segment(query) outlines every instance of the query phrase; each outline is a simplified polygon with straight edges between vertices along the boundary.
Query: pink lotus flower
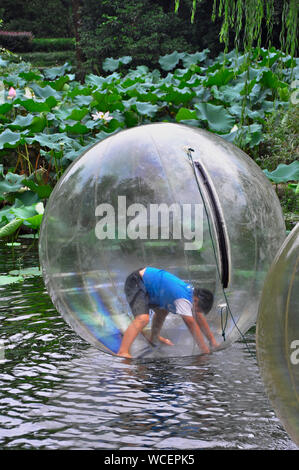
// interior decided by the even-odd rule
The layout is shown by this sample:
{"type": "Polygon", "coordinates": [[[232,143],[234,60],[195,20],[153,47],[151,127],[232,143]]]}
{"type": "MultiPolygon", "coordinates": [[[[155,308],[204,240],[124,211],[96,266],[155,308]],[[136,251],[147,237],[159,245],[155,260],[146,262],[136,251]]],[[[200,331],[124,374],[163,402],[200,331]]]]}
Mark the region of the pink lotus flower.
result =
{"type": "Polygon", "coordinates": [[[8,94],[8,98],[10,99],[14,99],[16,96],[16,90],[12,87],[10,87],[8,94]]]}

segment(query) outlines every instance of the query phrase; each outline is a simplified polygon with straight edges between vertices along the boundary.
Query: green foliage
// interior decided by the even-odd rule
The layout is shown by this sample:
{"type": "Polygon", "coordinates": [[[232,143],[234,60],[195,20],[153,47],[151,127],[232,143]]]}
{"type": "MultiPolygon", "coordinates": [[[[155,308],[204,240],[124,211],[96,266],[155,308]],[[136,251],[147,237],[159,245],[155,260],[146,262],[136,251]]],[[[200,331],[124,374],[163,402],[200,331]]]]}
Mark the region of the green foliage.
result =
{"type": "Polygon", "coordinates": [[[180,60],[180,59],[184,57],[184,53],[179,53],[176,51],[172,52],[174,53],[168,54],[167,54],[159,59],[159,63],[162,69],[166,71],[168,71],[174,69],[178,64],[180,60]]]}
{"type": "MultiPolygon", "coordinates": [[[[277,20],[277,13],[279,10],[281,15],[280,24],[280,48],[288,54],[295,55],[298,43],[298,4],[297,0],[284,0],[281,8],[281,2],[277,0],[214,0],[213,7],[212,20],[215,21],[217,17],[222,18],[222,24],[219,36],[220,40],[225,46],[225,51],[229,50],[231,35],[234,35],[234,46],[237,50],[240,46],[243,51],[249,51],[253,46],[262,47],[263,34],[267,38],[265,46],[269,46],[273,38],[273,29],[275,29],[275,20],[277,20]]],[[[195,0],[192,2],[191,23],[193,23],[197,4],[201,6],[202,0],[195,0]]],[[[181,0],[175,0],[175,5],[174,9],[177,14],[181,0]]]]}
{"type": "Polygon", "coordinates": [[[3,174],[3,165],[1,165],[2,175],[1,173],[0,188],[0,200],[2,200],[6,199],[8,194],[17,192],[22,188],[23,184],[22,185],[23,176],[9,172],[8,171],[6,175],[3,174]]]}
{"type": "Polygon", "coordinates": [[[258,164],[270,171],[275,170],[279,163],[290,164],[295,160],[299,160],[299,109],[298,105],[291,105],[285,110],[283,110],[278,108],[271,113],[266,115],[264,122],[264,138],[262,144],[259,149],[259,154],[256,160],[258,164]]]}
{"type": "Polygon", "coordinates": [[[72,23],[71,2],[63,0],[50,0],[46,3],[41,0],[32,0],[24,2],[23,0],[1,0],[2,19],[6,30],[15,31],[31,31],[35,37],[73,37],[72,23]]]}
{"type": "MultiPolygon", "coordinates": [[[[18,270],[14,270],[10,271],[8,275],[0,275],[0,286],[6,285],[18,282],[23,282],[26,278],[30,277],[39,276],[41,275],[41,270],[37,267],[32,267],[30,268],[26,268],[18,270]]],[[[16,243],[12,244],[16,246],[16,243]]]]}
{"type": "Polygon", "coordinates": [[[274,184],[283,209],[285,214],[287,228],[291,230],[299,220],[299,152],[298,105],[291,105],[284,113],[280,112],[276,112],[269,116],[265,124],[265,137],[263,142],[259,149],[260,153],[258,162],[266,168],[264,171],[267,176],[274,184]]]}
{"type": "Polygon", "coordinates": [[[10,34],[7,38],[7,32],[2,32],[2,35],[0,30],[0,44],[1,44],[12,51],[22,55],[23,59],[39,66],[49,66],[62,64],[66,62],[75,63],[75,38],[35,38],[31,40],[25,35],[26,42],[23,37],[25,33],[15,33],[14,37],[10,34]],[[2,36],[6,40],[2,41],[2,36]]]}
{"type": "Polygon", "coordinates": [[[62,38],[33,38],[31,45],[31,52],[46,52],[75,50],[75,38],[62,38]]]}
{"type": "MultiPolygon", "coordinates": [[[[132,65],[130,56],[104,60],[103,66],[107,71],[106,75],[87,74],[83,83],[77,81],[69,63],[39,70],[23,62],[10,64],[9,57],[0,58],[0,76],[5,88],[3,101],[0,105],[0,172],[0,237],[10,237],[22,230],[38,230],[42,219],[43,205],[38,205],[48,198],[54,185],[69,165],[93,144],[125,128],[153,122],[180,122],[207,129],[238,145],[254,156],[268,145],[266,130],[274,116],[283,116],[291,137],[299,123],[293,123],[292,112],[298,112],[298,107],[290,104],[294,75],[298,68],[298,61],[272,48],[268,50],[262,50],[259,56],[254,48],[246,59],[248,69],[244,69],[244,57],[233,51],[226,55],[222,54],[212,61],[207,50],[191,53],[175,51],[157,59],[161,67],[153,70],[144,65],[125,71],[122,67],[132,65]],[[8,96],[8,91],[12,86],[15,90],[15,97],[8,96]],[[280,64],[283,60],[285,67],[281,72],[280,64]]],[[[273,123],[273,132],[281,132],[281,146],[286,140],[282,126],[273,123]]],[[[272,172],[277,165],[272,168],[262,165],[272,172]]]]}
{"type": "Polygon", "coordinates": [[[57,65],[62,64],[66,62],[75,63],[75,52],[71,50],[61,50],[63,51],[45,52],[32,52],[22,53],[22,58],[26,61],[28,61],[37,66],[42,67],[47,67],[53,65],[57,65]]]}
{"type": "Polygon", "coordinates": [[[18,218],[14,218],[13,220],[7,223],[6,224],[4,227],[0,228],[0,238],[4,238],[9,236],[15,233],[18,228],[22,225],[23,221],[23,220],[18,218]]]}
{"type": "Polygon", "coordinates": [[[13,52],[17,51],[18,52],[25,52],[30,50],[32,41],[33,40],[33,36],[31,32],[22,32],[4,31],[0,31],[0,47],[8,49],[13,52]]]}
{"type": "MultiPolygon", "coordinates": [[[[181,16],[176,15],[171,7],[171,2],[167,2],[155,0],[144,0],[137,2],[133,0],[116,0],[112,2],[105,0],[101,2],[91,0],[82,3],[80,18],[80,45],[85,57],[84,70],[99,72],[103,57],[110,57],[114,59],[123,56],[129,56],[133,57],[132,66],[145,65],[150,67],[157,62],[160,56],[176,50],[188,52],[196,51],[201,45],[201,39],[204,35],[203,30],[207,27],[202,20],[190,26],[189,15],[191,0],[185,0],[181,16]]],[[[213,40],[217,43],[217,31],[213,40]]]]}
{"type": "Polygon", "coordinates": [[[299,161],[297,160],[288,165],[284,164],[279,164],[277,168],[274,171],[270,172],[266,169],[264,171],[267,177],[272,181],[276,183],[283,183],[291,181],[299,181],[299,161]]]}
{"type": "Polygon", "coordinates": [[[0,286],[11,284],[18,282],[23,281],[24,278],[21,276],[14,276],[4,275],[0,275],[0,286]]]}
{"type": "Polygon", "coordinates": [[[271,181],[275,183],[277,192],[281,203],[284,210],[287,214],[288,218],[287,222],[290,229],[297,222],[299,222],[299,159],[287,165],[285,164],[279,164],[275,170],[271,172],[264,170],[265,174],[271,181]],[[295,183],[288,183],[292,181],[295,183]]]}
{"type": "Polygon", "coordinates": [[[122,65],[125,64],[125,65],[129,64],[132,60],[132,57],[130,56],[125,56],[118,59],[108,58],[103,61],[103,69],[105,72],[109,71],[113,72],[119,68],[121,64],[122,65]]]}
{"type": "MultiPolygon", "coordinates": [[[[241,50],[254,44],[269,48],[272,44],[292,54],[296,50],[297,38],[298,4],[296,0],[214,0],[144,0],[135,1],[131,0],[89,0],[73,2],[66,0],[49,0],[46,4],[40,0],[31,0],[30,2],[1,0],[1,15],[3,29],[9,31],[31,31],[36,38],[71,38],[75,37],[74,13],[72,9],[75,4],[81,5],[78,17],[81,38],[80,43],[86,58],[84,70],[97,72],[100,65],[105,57],[117,57],[131,55],[134,59],[133,65],[145,64],[151,67],[160,55],[168,54],[175,50],[190,52],[210,48],[212,58],[226,47],[226,51],[238,46],[241,50]],[[225,42],[220,44],[219,37],[225,42]]],[[[34,40],[34,52],[47,49],[51,53],[51,44],[42,39],[41,42],[34,40]]],[[[63,50],[67,43],[56,43],[55,50],[63,50]]]]}
{"type": "Polygon", "coordinates": [[[297,49],[298,41],[298,4],[297,0],[290,0],[284,2],[282,15],[283,19],[282,26],[283,26],[280,34],[280,40],[282,49],[294,56],[297,49]]]}
{"type": "Polygon", "coordinates": [[[26,225],[25,226],[35,230],[39,229],[42,219],[42,214],[38,213],[38,209],[37,204],[28,205],[26,206],[19,201],[21,200],[16,200],[14,205],[8,208],[0,209],[0,238],[6,238],[10,236],[15,234],[22,225],[26,225]]]}

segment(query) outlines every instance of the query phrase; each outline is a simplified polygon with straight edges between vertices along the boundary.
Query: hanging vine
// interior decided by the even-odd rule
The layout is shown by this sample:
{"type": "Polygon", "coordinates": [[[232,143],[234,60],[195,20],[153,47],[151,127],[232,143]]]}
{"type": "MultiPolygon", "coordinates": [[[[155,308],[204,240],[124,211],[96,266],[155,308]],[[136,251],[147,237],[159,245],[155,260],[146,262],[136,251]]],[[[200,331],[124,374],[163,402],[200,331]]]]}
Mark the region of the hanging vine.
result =
{"type": "MultiPolygon", "coordinates": [[[[246,52],[254,46],[261,47],[262,30],[265,23],[267,35],[267,42],[270,47],[273,28],[274,10],[274,0],[214,0],[213,7],[212,20],[215,21],[216,17],[222,18],[223,20],[220,32],[220,41],[224,43],[225,51],[228,50],[231,32],[234,34],[234,41],[236,49],[242,48],[246,52]]],[[[290,55],[294,56],[297,50],[298,40],[298,11],[299,7],[298,0],[285,0],[283,4],[282,19],[281,17],[282,26],[280,36],[281,49],[290,55]]],[[[197,5],[200,4],[201,0],[192,0],[191,21],[193,24],[197,5]]],[[[178,12],[180,0],[175,0],[175,12],[178,12]]]]}
{"type": "Polygon", "coordinates": [[[283,11],[282,17],[283,17],[282,25],[282,29],[280,35],[280,42],[283,50],[284,50],[292,56],[294,56],[297,49],[298,43],[298,36],[297,32],[298,28],[298,0],[291,0],[288,2],[284,2],[283,11]]]}

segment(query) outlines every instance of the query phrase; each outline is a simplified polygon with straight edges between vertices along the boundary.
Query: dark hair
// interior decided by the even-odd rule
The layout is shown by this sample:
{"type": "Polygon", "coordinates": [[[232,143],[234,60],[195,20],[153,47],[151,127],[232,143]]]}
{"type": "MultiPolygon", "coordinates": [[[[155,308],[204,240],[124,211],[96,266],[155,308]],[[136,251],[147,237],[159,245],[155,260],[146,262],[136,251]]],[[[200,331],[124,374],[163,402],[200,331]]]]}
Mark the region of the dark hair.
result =
{"type": "Polygon", "coordinates": [[[198,298],[198,300],[197,305],[199,309],[207,315],[211,309],[213,304],[214,298],[213,293],[207,289],[201,288],[194,288],[193,295],[198,298]]]}

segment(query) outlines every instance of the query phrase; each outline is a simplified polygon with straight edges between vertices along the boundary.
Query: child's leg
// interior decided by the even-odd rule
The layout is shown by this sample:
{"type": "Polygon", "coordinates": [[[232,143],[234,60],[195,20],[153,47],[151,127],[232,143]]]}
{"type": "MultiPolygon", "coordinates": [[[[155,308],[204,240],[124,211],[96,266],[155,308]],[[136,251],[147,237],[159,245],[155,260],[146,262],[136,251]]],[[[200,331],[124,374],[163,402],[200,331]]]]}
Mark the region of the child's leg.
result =
{"type": "Polygon", "coordinates": [[[202,352],[208,354],[210,351],[204,339],[204,337],[199,326],[192,316],[181,315],[185,323],[199,347],[202,352]]]}
{"type": "Polygon", "coordinates": [[[132,312],[134,319],[125,332],[117,355],[125,357],[131,358],[130,349],[131,345],[138,335],[149,322],[149,314],[148,297],[142,280],[138,271],[135,271],[128,276],[125,283],[124,291],[132,312]]]}
{"type": "Polygon", "coordinates": [[[167,315],[168,315],[168,311],[164,309],[160,308],[155,308],[155,312],[153,317],[152,324],[150,339],[154,344],[157,339],[163,343],[167,344],[168,345],[173,345],[173,344],[170,340],[160,336],[160,332],[161,330],[167,315]]]}
{"type": "Polygon", "coordinates": [[[117,354],[119,356],[130,358],[132,357],[130,353],[130,348],[133,342],[137,336],[149,322],[149,314],[142,314],[136,316],[125,332],[122,341],[120,348],[117,354]]]}

